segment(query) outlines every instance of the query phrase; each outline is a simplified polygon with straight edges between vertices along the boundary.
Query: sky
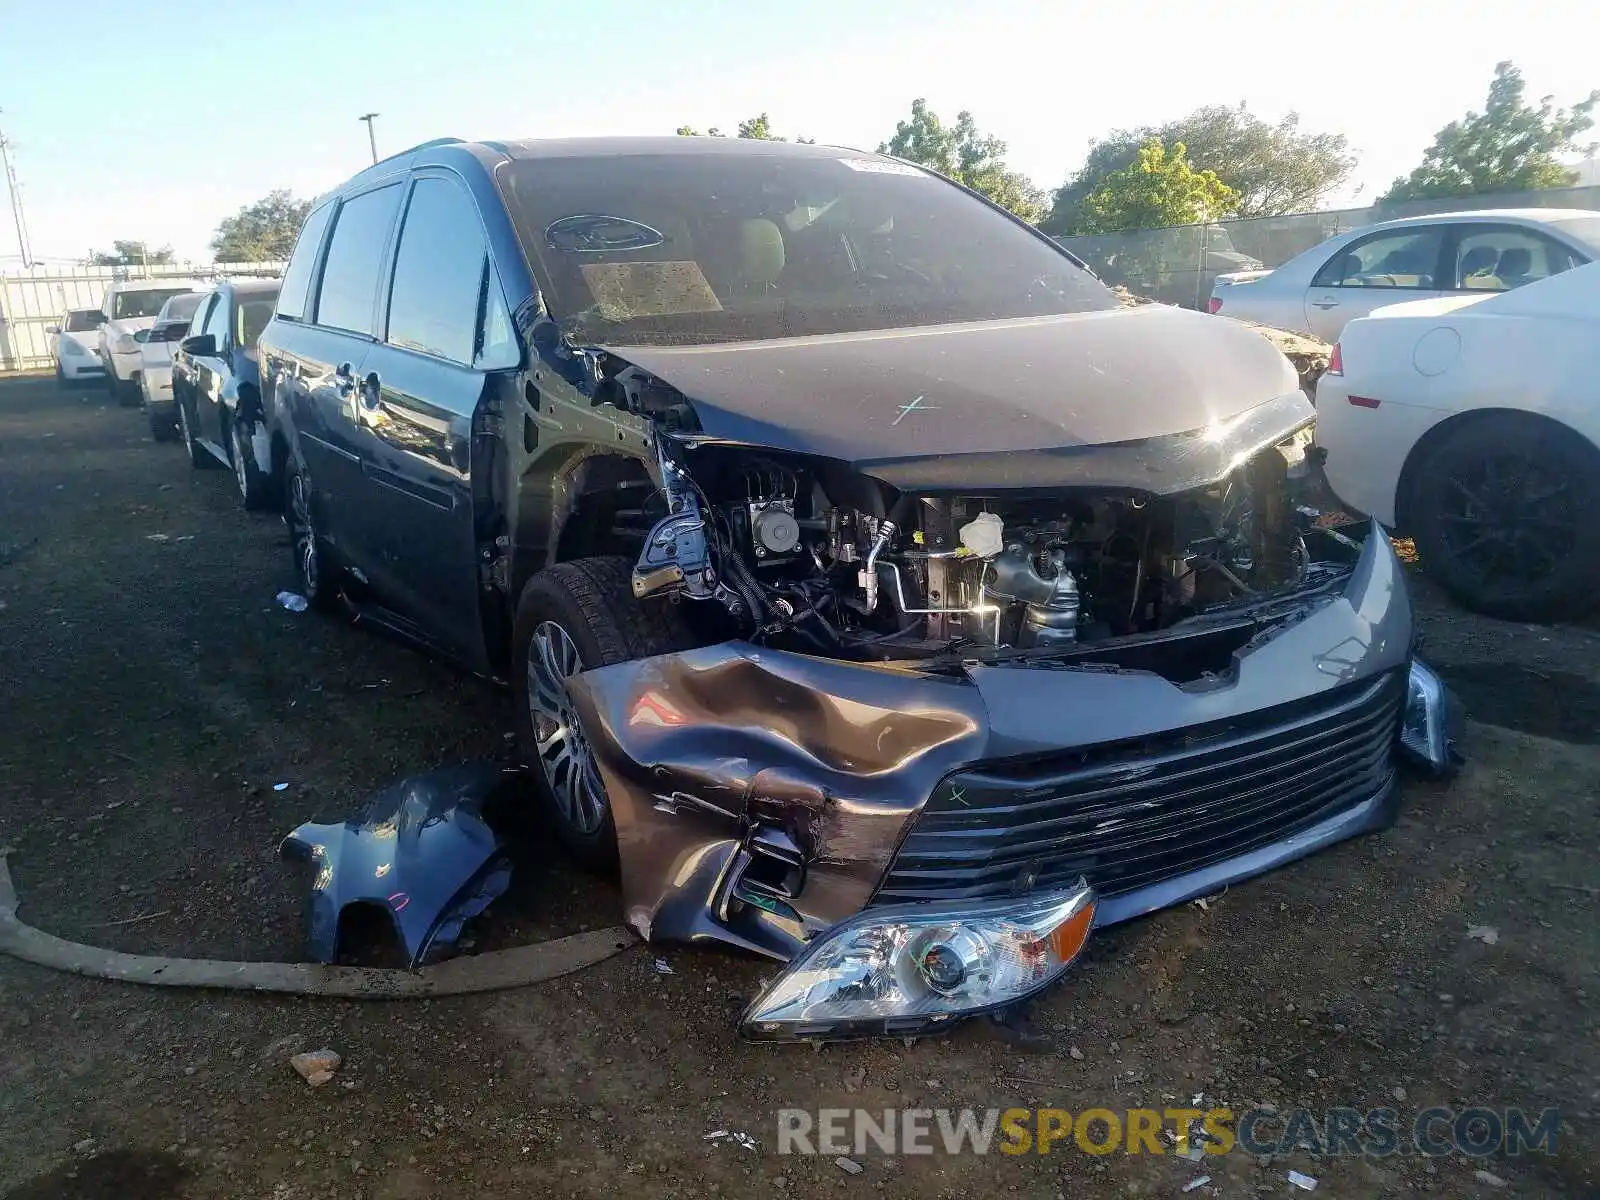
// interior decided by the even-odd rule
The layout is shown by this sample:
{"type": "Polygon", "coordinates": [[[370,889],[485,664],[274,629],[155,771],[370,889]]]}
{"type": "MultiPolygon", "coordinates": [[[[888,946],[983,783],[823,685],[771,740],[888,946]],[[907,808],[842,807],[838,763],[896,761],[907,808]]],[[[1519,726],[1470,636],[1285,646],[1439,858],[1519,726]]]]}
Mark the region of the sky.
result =
{"type": "MultiPolygon", "coordinates": [[[[1239,104],[1270,120],[1296,110],[1305,129],[1346,133],[1360,164],[1336,203],[1366,203],[1416,163],[1440,126],[1482,105],[1495,62],[1509,58],[1525,71],[1531,98],[1550,93],[1566,106],[1600,85],[1591,38],[1574,36],[1563,6],[1522,5],[1491,21],[1458,0],[1342,0],[1341,4],[1150,0],[992,5],[951,0],[810,0],[805,4],[583,0],[565,5],[541,0],[254,0],[237,8],[211,0],[77,0],[67,8],[37,0],[0,0],[0,129],[10,140],[35,258],[75,260],[119,237],[174,247],[181,259],[206,260],[217,221],[278,187],[311,197],[371,162],[362,114],[374,110],[380,155],[438,136],[493,138],[670,133],[681,123],[732,131],[741,119],[766,111],[777,133],[872,150],[888,138],[918,96],[949,123],[962,108],[1009,145],[1008,162],[1042,186],[1056,187],[1080,164],[1091,141],[1113,129],[1160,123],[1208,103],[1239,104]]],[[[0,264],[17,261],[17,237],[0,195],[0,264]]]]}

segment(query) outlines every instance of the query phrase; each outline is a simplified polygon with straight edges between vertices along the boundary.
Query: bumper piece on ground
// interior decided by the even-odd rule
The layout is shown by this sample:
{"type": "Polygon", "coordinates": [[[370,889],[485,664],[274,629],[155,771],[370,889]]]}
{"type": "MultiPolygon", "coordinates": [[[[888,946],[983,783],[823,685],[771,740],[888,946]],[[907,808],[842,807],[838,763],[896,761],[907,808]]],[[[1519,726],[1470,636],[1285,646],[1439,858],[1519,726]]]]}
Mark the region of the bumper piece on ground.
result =
{"type": "Polygon", "coordinates": [[[915,905],[872,908],[818,935],[746,1011],[740,1027],[745,1036],[762,1040],[810,1040],[914,1034],[1022,1001],[1057,980],[1081,951],[1095,919],[1095,892],[1081,880],[1071,888],[1000,901],[974,904],[915,905]]]}
{"type": "Polygon", "coordinates": [[[413,967],[458,938],[466,920],[481,913],[509,885],[510,869],[497,837],[481,817],[484,803],[499,786],[519,786],[519,777],[493,764],[462,764],[403,779],[375,794],[362,812],[340,824],[302,824],[281,845],[284,856],[309,860],[316,867],[309,913],[309,943],[312,956],[325,963],[337,959],[340,919],[352,905],[366,906],[387,913],[413,967]]]}

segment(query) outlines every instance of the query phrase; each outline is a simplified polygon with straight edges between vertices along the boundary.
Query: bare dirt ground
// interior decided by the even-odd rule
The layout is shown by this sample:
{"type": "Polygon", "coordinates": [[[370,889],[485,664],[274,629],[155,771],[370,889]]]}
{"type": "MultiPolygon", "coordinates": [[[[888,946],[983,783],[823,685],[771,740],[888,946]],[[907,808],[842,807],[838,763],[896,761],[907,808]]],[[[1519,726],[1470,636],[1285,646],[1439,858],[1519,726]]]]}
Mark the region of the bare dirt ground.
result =
{"type": "MultiPolygon", "coordinates": [[[[668,950],[669,976],[639,947],[577,976],[514,992],[433,1003],[347,1003],[146,989],[80,979],[0,958],[0,1197],[191,1198],[633,1196],[1172,1196],[1203,1172],[1196,1196],[1290,1196],[1289,1167],[1319,1178],[1318,1197],[1595,1196],[1600,1173],[1599,923],[1600,625],[1540,629],[1464,616],[1418,580],[1424,650],[1466,701],[1471,765],[1450,785],[1408,783],[1401,824],[1233,890],[1207,909],[1190,905],[1096,936],[1086,961],[1032,1009],[1044,1045],[1026,1049],[977,1024],[938,1040],[812,1048],[743,1045],[733,1021],[771,967],[725,955],[668,950]],[[1292,1107],[1561,1106],[1558,1153],[1511,1159],[1257,1159],[1237,1151],[1196,1166],[1170,1155],[1092,1158],[1066,1146],[1045,1157],[862,1157],[863,1172],[773,1152],[779,1107],[1168,1106],[1202,1091],[1209,1103],[1292,1107]],[[313,1092],[286,1065],[290,1054],[327,1045],[345,1056],[336,1082],[313,1092]],[[759,1151],[702,1139],[717,1128],[754,1134],[759,1151]],[[1495,926],[1495,945],[1467,938],[1468,925],[1495,926]]],[[[239,510],[226,472],[192,472],[179,450],[150,442],[139,413],[35,379],[0,382],[0,840],[9,847],[25,920],[62,936],[135,952],[287,960],[301,958],[303,883],[275,854],[281,836],[301,821],[335,819],[394,777],[445,762],[500,754],[510,715],[502,694],[363,630],[273,603],[292,577],[281,524],[239,510]]],[[[484,921],[479,945],[512,945],[619,920],[615,887],[572,870],[534,840],[521,848],[518,881],[484,921]]]]}

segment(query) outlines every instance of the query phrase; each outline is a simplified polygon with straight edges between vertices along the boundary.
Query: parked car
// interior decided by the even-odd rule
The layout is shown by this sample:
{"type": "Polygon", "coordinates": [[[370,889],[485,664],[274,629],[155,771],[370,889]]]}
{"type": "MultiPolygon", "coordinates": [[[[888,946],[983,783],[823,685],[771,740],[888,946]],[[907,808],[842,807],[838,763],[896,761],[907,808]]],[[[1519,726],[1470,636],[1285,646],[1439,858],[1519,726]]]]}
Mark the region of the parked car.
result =
{"type": "Polygon", "coordinates": [[[170,441],[178,439],[179,431],[172,389],[172,356],[177,343],[187,336],[193,316],[207,292],[187,292],[172,297],[163,305],[150,329],[135,333],[134,339],[140,345],[141,365],[138,373],[140,394],[152,435],[158,441],[170,441]]]}
{"type": "Polygon", "coordinates": [[[512,686],[519,740],[559,838],[586,862],[620,865],[627,918],[647,938],[732,944],[792,962],[745,1016],[759,1038],[916,1030],[1030,995],[1065,971],[1089,930],[1212,891],[1393,819],[1400,747],[1447,768],[1449,735],[1438,681],[1411,657],[1412,619],[1402,572],[1384,536],[1359,549],[1306,525],[1289,499],[1285,451],[1314,415],[1286,359],[1251,330],[1165,305],[1129,309],[1045,236],[957,184],[895,159],[830,147],[727,138],[431,143],[372,166],[314,205],[259,349],[300,590],[317,606],[343,596],[360,613],[512,686]]]}
{"type": "Polygon", "coordinates": [[[151,327],[164,304],[174,296],[197,290],[201,285],[193,281],[165,279],[114,281],[108,285],[101,308],[103,320],[100,326],[97,350],[112,395],[125,405],[136,405],[140,400],[139,378],[142,362],[140,346],[133,335],[151,327]]]}
{"type": "Polygon", "coordinates": [[[49,326],[47,331],[51,337],[51,351],[56,363],[56,378],[60,387],[69,387],[80,380],[101,377],[104,371],[98,355],[98,330],[104,318],[99,309],[79,309],[66,312],[58,324],[49,326]]]}
{"type": "Polygon", "coordinates": [[[270,320],[280,287],[277,279],[222,281],[195,311],[187,335],[179,342],[172,361],[173,394],[179,431],[194,467],[223,464],[232,467],[245,507],[260,508],[276,502],[279,494],[270,483],[271,458],[267,415],[262,405],[257,340],[270,320]]]}
{"type": "Polygon", "coordinates": [[[1347,506],[1414,535],[1422,567],[1464,605],[1495,616],[1528,621],[1595,609],[1600,571],[1600,416],[1594,380],[1600,376],[1600,264],[1593,264],[1508,292],[1393,305],[1346,326],[1327,375],[1319,383],[1317,435],[1328,483],[1347,506]]]}
{"type": "Polygon", "coordinates": [[[1107,285],[1124,287],[1147,299],[1192,308],[1203,307],[1219,275],[1259,270],[1263,262],[1234,248],[1227,226],[1213,224],[1170,227],[1152,231],[1141,237],[1124,233],[1059,237],[1054,240],[1082,259],[1107,285]]]}
{"type": "Polygon", "coordinates": [[[1334,237],[1272,270],[1220,274],[1212,287],[1210,312],[1310,334],[1330,343],[1337,340],[1345,323],[1397,302],[1510,290],[1600,258],[1600,212],[1585,210],[1529,209],[1462,212],[1405,218],[1368,226],[1334,237]]]}

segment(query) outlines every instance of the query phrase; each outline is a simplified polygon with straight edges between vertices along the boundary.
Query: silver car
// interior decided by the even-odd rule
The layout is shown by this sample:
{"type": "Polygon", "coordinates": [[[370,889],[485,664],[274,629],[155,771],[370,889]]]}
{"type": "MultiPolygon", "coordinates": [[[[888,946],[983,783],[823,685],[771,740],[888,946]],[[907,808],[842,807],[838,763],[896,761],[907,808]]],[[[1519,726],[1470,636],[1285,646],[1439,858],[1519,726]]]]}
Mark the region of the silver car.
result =
{"type": "Polygon", "coordinates": [[[1273,270],[1226,273],[1215,278],[1208,307],[1210,312],[1336,341],[1345,324],[1382,306],[1403,301],[1506,290],[1553,275],[1600,258],[1600,212],[1575,209],[1506,209],[1415,216],[1371,225],[1338,235],[1294,257],[1273,270]]]}

